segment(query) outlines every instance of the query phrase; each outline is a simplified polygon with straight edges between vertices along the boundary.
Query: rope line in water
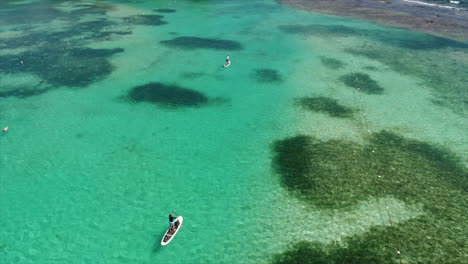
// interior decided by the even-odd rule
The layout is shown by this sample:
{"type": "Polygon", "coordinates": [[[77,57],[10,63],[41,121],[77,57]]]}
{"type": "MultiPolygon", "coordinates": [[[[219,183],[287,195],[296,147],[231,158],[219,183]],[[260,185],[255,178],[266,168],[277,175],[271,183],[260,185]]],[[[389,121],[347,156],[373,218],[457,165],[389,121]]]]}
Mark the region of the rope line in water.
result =
{"type": "MultiPolygon", "coordinates": [[[[359,104],[360,112],[361,119],[360,117],[361,130],[365,126],[367,133],[370,135],[372,131],[371,131],[364,102],[361,93],[359,86],[356,90],[359,98],[360,103],[359,104]]],[[[399,237],[395,232],[392,218],[388,203],[385,199],[384,201],[385,205],[385,209],[387,213],[389,226],[391,227],[392,232],[395,237],[399,237]]],[[[396,249],[396,253],[398,257],[399,263],[402,264],[402,258],[400,248],[401,242],[399,239],[398,241],[394,241],[394,245],[396,249]]],[[[374,167],[373,164],[378,164],[375,162],[375,158],[372,158],[374,162],[372,162],[369,158],[368,163],[368,167],[374,167]]],[[[378,184],[382,176],[377,174],[377,180],[378,184]]],[[[375,154],[375,150],[376,149],[372,148],[371,157],[375,157],[372,155],[375,154]]],[[[382,209],[380,209],[378,214],[382,217],[382,209]]],[[[381,171],[379,167],[377,167],[377,171],[381,171]]],[[[356,76],[356,82],[358,79],[356,76]]],[[[353,94],[353,100],[354,98],[354,92],[353,94]]],[[[354,66],[354,61],[353,64],[354,66]]]]}

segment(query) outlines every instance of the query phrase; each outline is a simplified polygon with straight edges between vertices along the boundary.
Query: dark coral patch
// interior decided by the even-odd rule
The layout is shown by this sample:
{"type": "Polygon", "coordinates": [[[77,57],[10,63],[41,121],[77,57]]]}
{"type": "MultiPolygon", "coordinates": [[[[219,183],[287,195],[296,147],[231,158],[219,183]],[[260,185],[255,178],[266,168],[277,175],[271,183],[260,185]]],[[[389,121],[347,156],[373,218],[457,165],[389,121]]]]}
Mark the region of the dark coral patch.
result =
{"type": "Polygon", "coordinates": [[[340,60],[328,57],[322,56],[320,58],[322,64],[328,68],[335,70],[343,68],[345,66],[344,62],[340,61],[340,60]]]}
{"type": "Polygon", "coordinates": [[[365,70],[372,71],[379,71],[379,69],[377,67],[373,66],[367,66],[363,67],[365,70]]]}
{"type": "Polygon", "coordinates": [[[304,135],[299,135],[294,137],[275,142],[273,151],[274,153],[274,157],[273,162],[275,170],[281,175],[282,182],[287,189],[293,192],[299,191],[301,194],[306,195],[311,190],[313,190],[314,186],[313,181],[309,180],[307,176],[311,173],[309,169],[312,157],[314,157],[311,138],[304,135]]]}
{"type": "Polygon", "coordinates": [[[257,82],[268,83],[275,83],[282,82],[283,80],[282,76],[280,74],[277,70],[271,69],[258,69],[254,72],[253,76],[257,82]]]}
{"type": "Polygon", "coordinates": [[[184,72],[179,75],[182,77],[182,78],[191,80],[199,78],[207,75],[206,73],[200,72],[184,72]]]}
{"type": "Polygon", "coordinates": [[[20,88],[16,88],[11,90],[5,91],[0,91],[0,97],[5,97],[3,98],[9,97],[26,98],[28,97],[40,95],[47,92],[52,89],[54,88],[50,87],[39,87],[39,84],[35,87],[28,88],[26,87],[20,88]]]}
{"type": "Polygon", "coordinates": [[[115,6],[110,4],[104,3],[100,3],[94,2],[96,3],[79,3],[75,5],[74,6],[75,9],[70,12],[73,15],[84,15],[88,14],[97,15],[106,15],[108,11],[110,11],[115,10],[115,6]]]}
{"type": "Polygon", "coordinates": [[[86,40],[101,40],[109,37],[113,35],[128,35],[132,33],[131,31],[127,30],[110,30],[115,23],[111,21],[104,19],[99,19],[97,20],[84,22],[75,24],[67,31],[55,33],[54,38],[58,40],[62,40],[66,38],[72,37],[76,39],[86,36],[86,40]]]}
{"type": "MultiPolygon", "coordinates": [[[[468,112],[468,104],[464,103],[468,101],[468,94],[466,91],[466,83],[468,83],[468,65],[458,58],[450,55],[452,51],[448,52],[438,53],[434,56],[429,56],[424,52],[420,52],[406,51],[399,48],[389,48],[385,46],[375,46],[373,47],[346,49],[345,51],[353,55],[359,56],[378,61],[397,73],[408,76],[413,76],[421,80],[424,87],[432,91],[436,99],[442,103],[441,105],[446,107],[463,116],[468,112]],[[399,57],[394,55],[399,53],[399,57]]],[[[465,49],[460,51],[466,54],[465,49]]]]}
{"type": "Polygon", "coordinates": [[[384,90],[375,80],[371,79],[369,75],[364,73],[352,73],[341,76],[339,79],[341,81],[346,85],[353,88],[358,89],[363,92],[369,94],[382,94],[384,90]]]}
{"type": "MultiPolygon", "coordinates": [[[[16,55],[6,55],[0,56],[0,68],[3,72],[15,74],[20,73],[31,73],[38,76],[48,84],[56,88],[60,86],[77,87],[85,87],[96,81],[101,80],[110,74],[115,67],[107,60],[112,55],[123,51],[123,49],[93,49],[86,47],[90,42],[109,38],[114,35],[123,35],[132,33],[127,30],[110,29],[115,23],[104,16],[108,10],[114,9],[112,5],[106,4],[76,4],[73,10],[63,11],[61,4],[40,2],[40,3],[25,4],[17,7],[11,11],[5,11],[10,15],[27,13],[29,20],[37,22],[36,14],[44,13],[48,19],[43,22],[49,22],[55,19],[60,19],[66,21],[68,26],[64,27],[61,31],[34,31],[28,34],[29,24],[25,22],[21,29],[24,33],[17,37],[2,38],[0,49],[23,48],[28,50],[16,55]],[[79,22],[83,15],[99,16],[93,21],[79,22]]],[[[16,96],[22,98],[40,94],[52,89],[38,88],[24,88],[17,89],[12,87],[3,96],[16,96]]]]}
{"type": "MultiPolygon", "coordinates": [[[[422,161],[423,165],[419,165],[419,168],[429,167],[434,169],[439,177],[439,179],[451,184],[455,187],[460,187],[464,188],[468,187],[468,175],[466,170],[460,164],[460,159],[455,154],[444,148],[438,146],[415,140],[409,140],[388,131],[384,131],[374,134],[369,140],[370,144],[374,146],[384,146],[389,149],[394,149],[413,157],[417,157],[418,161],[422,161]]],[[[389,164],[381,160],[381,161],[388,169],[389,164]]],[[[389,156],[382,156],[382,159],[389,158],[389,156]]],[[[403,160],[399,160],[401,163],[403,160]]],[[[420,176],[422,177],[423,172],[420,176]]]]}
{"type": "Polygon", "coordinates": [[[125,20],[132,24],[137,25],[141,25],[158,26],[163,25],[168,23],[163,20],[163,16],[157,15],[135,15],[127,17],[126,16],[125,20]]]}
{"type": "MultiPolygon", "coordinates": [[[[405,259],[418,259],[418,263],[463,263],[465,258],[462,253],[467,236],[459,230],[468,230],[468,206],[466,199],[468,188],[468,171],[459,158],[445,148],[417,140],[407,139],[388,131],[371,134],[364,144],[360,144],[344,140],[334,140],[322,141],[312,137],[301,135],[275,142],[274,147],[273,167],[280,176],[282,185],[295,196],[305,202],[320,208],[346,210],[368,199],[391,197],[412,205],[422,206],[424,214],[410,220],[389,226],[375,227],[365,234],[343,241],[347,249],[365,249],[369,253],[358,255],[373,257],[388,252],[389,248],[394,248],[395,242],[404,241],[398,245],[405,259]],[[362,242],[368,244],[363,248],[358,245],[362,242]]],[[[301,245],[299,250],[293,250],[278,258],[277,263],[310,263],[308,262],[294,262],[294,259],[302,260],[299,253],[323,256],[315,246],[301,245]],[[315,249],[308,253],[311,247],[315,249]]],[[[357,252],[333,248],[325,248],[326,258],[336,258],[330,251],[351,256],[357,252]]],[[[366,261],[359,258],[349,262],[317,262],[321,263],[387,263],[391,258],[387,255],[384,260],[366,261]]],[[[385,211],[384,204],[381,209],[385,211]]]]}
{"type": "Polygon", "coordinates": [[[323,36],[342,36],[355,35],[360,33],[358,31],[350,27],[339,25],[330,25],[314,24],[304,25],[298,24],[296,25],[282,25],[277,27],[281,30],[286,33],[295,34],[318,35],[323,36]]]}
{"type": "Polygon", "coordinates": [[[369,140],[369,144],[362,146],[356,143],[339,140],[322,141],[306,136],[298,136],[279,141],[274,144],[274,165],[277,172],[281,175],[284,186],[291,191],[299,193],[301,197],[320,205],[347,206],[371,196],[381,196],[388,193],[410,202],[414,199],[420,198],[419,190],[423,182],[429,184],[435,179],[441,180],[457,189],[463,185],[467,185],[467,175],[458,158],[445,149],[415,140],[409,140],[387,131],[372,134],[369,140]],[[383,177],[377,179],[376,174],[383,177]],[[378,180],[382,184],[375,184],[378,180]]]}
{"type": "Polygon", "coordinates": [[[351,109],[341,105],[334,99],[326,97],[304,97],[296,99],[296,104],[304,109],[315,112],[328,114],[333,117],[344,118],[348,118],[352,117],[354,111],[351,109]]]}
{"type": "Polygon", "coordinates": [[[30,72],[36,74],[46,81],[50,84],[59,86],[80,87],[84,87],[107,76],[112,72],[114,68],[106,58],[116,53],[122,52],[124,49],[118,48],[110,50],[102,49],[79,48],[73,49],[54,49],[58,46],[55,45],[50,47],[44,47],[37,51],[26,52],[17,56],[1,56],[2,60],[0,66],[5,68],[8,73],[30,72]],[[21,65],[18,61],[18,56],[25,62],[21,65]]]}
{"type": "Polygon", "coordinates": [[[409,31],[405,32],[398,32],[390,34],[384,31],[376,31],[373,37],[375,40],[380,41],[386,44],[409,49],[416,50],[442,49],[447,47],[456,48],[468,48],[468,44],[459,41],[441,37],[432,35],[413,32],[409,31]]]}
{"type": "Polygon", "coordinates": [[[156,9],[152,10],[155,12],[162,13],[173,13],[177,11],[175,9],[171,9],[159,8],[160,9],[156,9]]]}
{"type": "Polygon", "coordinates": [[[241,50],[242,46],[239,42],[230,40],[214,39],[209,38],[189,37],[179,37],[169,40],[161,41],[162,44],[171,47],[175,48],[188,49],[204,49],[225,50],[241,50]]]}
{"type": "Polygon", "coordinates": [[[354,204],[358,200],[363,200],[370,195],[371,189],[361,188],[343,183],[355,181],[357,177],[362,177],[367,174],[365,166],[356,166],[356,163],[367,164],[365,155],[354,155],[359,153],[360,147],[358,144],[350,142],[343,142],[339,140],[331,140],[326,142],[322,142],[307,136],[301,135],[280,141],[277,141],[274,146],[274,164],[276,171],[280,174],[283,185],[285,187],[300,198],[321,206],[341,206],[354,204]],[[343,175],[351,175],[346,177],[343,175]]]}
{"type": "Polygon", "coordinates": [[[459,41],[426,34],[424,34],[407,31],[393,31],[374,29],[366,29],[356,28],[340,25],[308,24],[296,24],[294,25],[284,25],[278,26],[279,30],[289,34],[312,35],[328,37],[364,36],[369,39],[393,46],[414,50],[440,49],[449,47],[454,48],[468,48],[468,44],[459,41]]]}
{"type": "Polygon", "coordinates": [[[144,85],[135,87],[128,92],[128,97],[131,101],[138,102],[144,102],[153,103],[165,108],[175,108],[200,107],[209,104],[209,98],[202,93],[190,89],[184,88],[174,85],[168,85],[160,83],[150,83],[144,85]]]}
{"type": "Polygon", "coordinates": [[[71,56],[79,57],[83,58],[108,57],[114,55],[114,54],[123,52],[124,50],[123,48],[105,49],[101,49],[81,48],[74,48],[76,49],[72,49],[67,53],[71,56]]]}
{"type": "Polygon", "coordinates": [[[376,252],[375,245],[378,242],[372,241],[363,241],[356,239],[347,239],[353,243],[346,247],[341,247],[335,244],[327,246],[324,246],[316,243],[301,241],[296,244],[291,248],[280,254],[275,255],[273,259],[273,264],[336,264],[341,263],[354,264],[360,264],[364,263],[369,264],[394,264],[396,259],[389,249],[382,252],[376,252]]]}
{"type": "Polygon", "coordinates": [[[46,71],[47,70],[38,71],[39,74],[49,81],[49,83],[72,87],[85,87],[95,82],[103,79],[112,73],[114,67],[108,60],[96,58],[89,58],[69,55],[64,57],[57,58],[55,67],[61,67],[60,70],[46,71]]]}

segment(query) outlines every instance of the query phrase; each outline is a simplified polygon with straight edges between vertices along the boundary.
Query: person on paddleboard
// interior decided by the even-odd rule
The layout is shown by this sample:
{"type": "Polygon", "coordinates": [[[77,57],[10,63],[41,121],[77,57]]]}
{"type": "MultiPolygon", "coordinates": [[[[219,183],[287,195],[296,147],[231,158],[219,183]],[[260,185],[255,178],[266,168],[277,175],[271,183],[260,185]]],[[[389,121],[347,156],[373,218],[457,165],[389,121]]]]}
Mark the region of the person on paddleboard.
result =
{"type": "Polygon", "coordinates": [[[176,210],[175,210],[173,211],[169,214],[169,220],[170,228],[171,230],[175,230],[176,228],[174,220],[177,218],[172,215],[175,214],[176,210]]]}
{"type": "Polygon", "coordinates": [[[224,67],[228,67],[231,63],[229,54],[226,58],[226,64],[225,62],[224,67]]]}

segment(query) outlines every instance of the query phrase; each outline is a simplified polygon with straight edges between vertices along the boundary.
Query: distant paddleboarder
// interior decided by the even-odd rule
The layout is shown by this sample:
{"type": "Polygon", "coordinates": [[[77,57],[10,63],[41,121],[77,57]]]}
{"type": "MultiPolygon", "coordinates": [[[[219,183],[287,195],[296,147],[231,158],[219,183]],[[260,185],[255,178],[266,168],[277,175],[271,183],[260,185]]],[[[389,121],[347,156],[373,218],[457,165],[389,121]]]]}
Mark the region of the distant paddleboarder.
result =
{"type": "Polygon", "coordinates": [[[9,128],[9,126],[7,126],[1,130],[4,132],[7,132],[9,128]]]}
{"type": "Polygon", "coordinates": [[[229,55],[226,57],[226,61],[224,65],[225,68],[230,66],[231,62],[230,60],[230,56],[229,55]]]}

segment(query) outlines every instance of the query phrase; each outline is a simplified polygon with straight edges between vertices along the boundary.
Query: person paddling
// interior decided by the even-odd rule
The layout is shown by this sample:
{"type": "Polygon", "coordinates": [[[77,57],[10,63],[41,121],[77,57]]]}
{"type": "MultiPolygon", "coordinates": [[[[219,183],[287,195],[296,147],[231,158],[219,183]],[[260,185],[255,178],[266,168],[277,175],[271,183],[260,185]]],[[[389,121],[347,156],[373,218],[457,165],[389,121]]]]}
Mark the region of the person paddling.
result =
{"type": "Polygon", "coordinates": [[[175,222],[174,223],[175,217],[172,215],[175,214],[176,210],[172,211],[169,215],[169,218],[170,230],[174,230],[176,229],[175,222]]]}
{"type": "Polygon", "coordinates": [[[9,128],[9,126],[7,126],[1,130],[4,132],[7,132],[9,128]]]}
{"type": "Polygon", "coordinates": [[[225,62],[224,67],[226,67],[230,66],[231,62],[230,60],[230,56],[228,55],[226,58],[226,64],[225,62]]]}

